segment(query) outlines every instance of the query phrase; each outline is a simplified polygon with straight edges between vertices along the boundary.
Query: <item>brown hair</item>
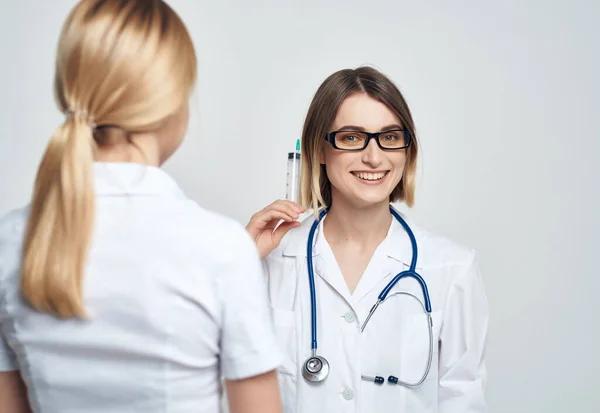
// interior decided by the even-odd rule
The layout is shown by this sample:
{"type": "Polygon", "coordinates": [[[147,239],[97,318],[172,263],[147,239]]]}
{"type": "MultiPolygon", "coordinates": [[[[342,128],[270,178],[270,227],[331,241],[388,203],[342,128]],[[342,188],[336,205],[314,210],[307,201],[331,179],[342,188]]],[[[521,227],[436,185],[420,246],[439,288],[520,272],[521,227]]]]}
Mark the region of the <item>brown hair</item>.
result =
{"type": "Polygon", "coordinates": [[[95,202],[92,178],[94,154],[97,146],[93,131],[94,125],[112,125],[131,133],[152,130],[176,112],[188,100],[196,78],[196,58],[192,41],[180,17],[163,0],[82,0],[72,10],[63,26],[57,50],[55,82],[55,95],[60,110],[70,115],[54,132],[38,169],[24,245],[21,279],[21,293],[34,309],[63,317],[84,316],[82,281],[93,227],[95,202]]]}
{"type": "Polygon", "coordinates": [[[312,101],[305,120],[302,135],[302,154],[301,203],[304,208],[312,208],[315,214],[321,206],[327,207],[331,205],[331,184],[326,176],[325,165],[320,164],[319,157],[326,142],[325,137],[335,120],[339,108],[344,100],[351,95],[357,93],[364,93],[386,105],[399,118],[402,127],[406,129],[411,137],[411,144],[407,150],[407,158],[402,178],[400,182],[390,195],[390,202],[403,201],[410,207],[414,204],[415,179],[418,150],[418,143],[410,110],[403,96],[395,84],[382,73],[371,67],[360,67],[356,69],[344,69],[332,74],[321,84],[312,101]]]}

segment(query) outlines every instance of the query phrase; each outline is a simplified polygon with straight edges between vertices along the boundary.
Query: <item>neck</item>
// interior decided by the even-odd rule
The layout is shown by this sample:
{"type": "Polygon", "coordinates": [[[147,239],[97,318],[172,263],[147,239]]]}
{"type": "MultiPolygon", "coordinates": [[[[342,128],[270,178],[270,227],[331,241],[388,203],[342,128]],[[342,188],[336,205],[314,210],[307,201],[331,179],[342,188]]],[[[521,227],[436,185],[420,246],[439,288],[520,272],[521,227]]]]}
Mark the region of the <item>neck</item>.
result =
{"type": "Polygon", "coordinates": [[[123,162],[138,163],[153,166],[160,166],[160,154],[158,146],[153,136],[147,136],[144,134],[128,134],[118,129],[102,130],[97,139],[98,145],[95,155],[95,160],[101,162],[123,162]]]}
{"type": "Polygon", "coordinates": [[[368,245],[372,243],[379,244],[386,236],[391,224],[392,216],[389,210],[389,203],[386,202],[362,208],[358,208],[342,202],[332,202],[332,205],[327,215],[327,218],[324,223],[324,230],[327,235],[327,241],[333,244],[342,242],[355,244],[368,245]]]}

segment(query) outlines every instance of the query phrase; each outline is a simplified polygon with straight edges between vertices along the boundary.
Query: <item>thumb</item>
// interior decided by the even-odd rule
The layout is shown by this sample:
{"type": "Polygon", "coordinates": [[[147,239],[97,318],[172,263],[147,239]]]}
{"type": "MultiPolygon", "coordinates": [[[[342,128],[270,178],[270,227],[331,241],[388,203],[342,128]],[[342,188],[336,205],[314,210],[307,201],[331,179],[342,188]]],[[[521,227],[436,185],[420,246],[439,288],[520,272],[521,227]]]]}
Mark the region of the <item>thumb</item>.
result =
{"type": "Polygon", "coordinates": [[[273,236],[273,240],[275,244],[275,245],[279,245],[282,239],[288,231],[299,226],[300,226],[300,222],[296,221],[292,221],[294,222],[285,222],[283,223],[274,231],[273,236]]]}

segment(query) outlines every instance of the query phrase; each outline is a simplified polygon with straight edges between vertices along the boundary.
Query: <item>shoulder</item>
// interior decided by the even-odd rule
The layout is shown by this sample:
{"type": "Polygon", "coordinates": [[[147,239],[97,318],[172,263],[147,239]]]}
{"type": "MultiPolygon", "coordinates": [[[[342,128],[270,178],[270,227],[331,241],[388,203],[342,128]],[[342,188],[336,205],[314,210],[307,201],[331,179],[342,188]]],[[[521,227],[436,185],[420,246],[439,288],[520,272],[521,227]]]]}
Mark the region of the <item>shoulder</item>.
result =
{"type": "MultiPolygon", "coordinates": [[[[418,251],[418,257],[417,268],[427,269],[444,268],[448,269],[452,273],[463,272],[466,268],[470,267],[474,264],[476,253],[474,249],[453,240],[444,235],[436,233],[418,224],[413,219],[407,218],[404,214],[399,213],[407,224],[414,234],[418,251]]],[[[396,230],[393,235],[397,244],[405,244],[411,250],[405,231],[400,231],[396,230]]],[[[405,252],[404,257],[405,263],[411,259],[405,252]]],[[[396,228],[400,228],[399,224],[396,228]]]]}
{"type": "Polygon", "coordinates": [[[424,266],[433,267],[460,266],[467,266],[473,263],[476,253],[474,249],[466,245],[462,244],[443,235],[435,233],[419,227],[415,232],[418,232],[417,239],[419,246],[420,257],[424,266]]]}
{"type": "Polygon", "coordinates": [[[188,208],[190,216],[189,229],[195,239],[194,243],[198,244],[206,252],[210,252],[210,255],[219,262],[228,262],[241,257],[258,257],[258,253],[256,247],[249,234],[243,225],[234,219],[212,210],[206,209],[194,202],[190,201],[188,208]]]}
{"type": "Polygon", "coordinates": [[[4,278],[6,274],[13,273],[15,269],[20,266],[20,255],[29,213],[29,206],[10,211],[0,218],[0,279],[4,278]]]}
{"type": "Polygon", "coordinates": [[[29,215],[29,206],[28,206],[12,210],[0,217],[0,252],[11,246],[20,245],[24,235],[29,215]]]}
{"type": "Polygon", "coordinates": [[[418,250],[418,259],[417,268],[423,271],[422,275],[426,277],[434,277],[437,279],[444,279],[448,286],[452,285],[461,288],[465,285],[474,282],[479,282],[480,272],[479,266],[477,258],[477,253],[475,249],[437,233],[428,230],[413,224],[411,224],[417,242],[418,250]]]}

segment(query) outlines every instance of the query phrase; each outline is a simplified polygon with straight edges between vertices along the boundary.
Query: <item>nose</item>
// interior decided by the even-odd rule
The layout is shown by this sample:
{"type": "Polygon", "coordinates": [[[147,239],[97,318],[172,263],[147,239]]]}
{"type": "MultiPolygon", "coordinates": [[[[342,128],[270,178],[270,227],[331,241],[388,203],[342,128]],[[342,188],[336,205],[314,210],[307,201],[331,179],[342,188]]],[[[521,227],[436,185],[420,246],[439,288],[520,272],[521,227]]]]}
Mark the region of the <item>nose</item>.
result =
{"type": "Polygon", "coordinates": [[[362,152],[362,161],[367,165],[374,169],[375,169],[382,163],[383,157],[383,152],[379,147],[375,139],[371,139],[369,143],[366,148],[362,152]]]}

